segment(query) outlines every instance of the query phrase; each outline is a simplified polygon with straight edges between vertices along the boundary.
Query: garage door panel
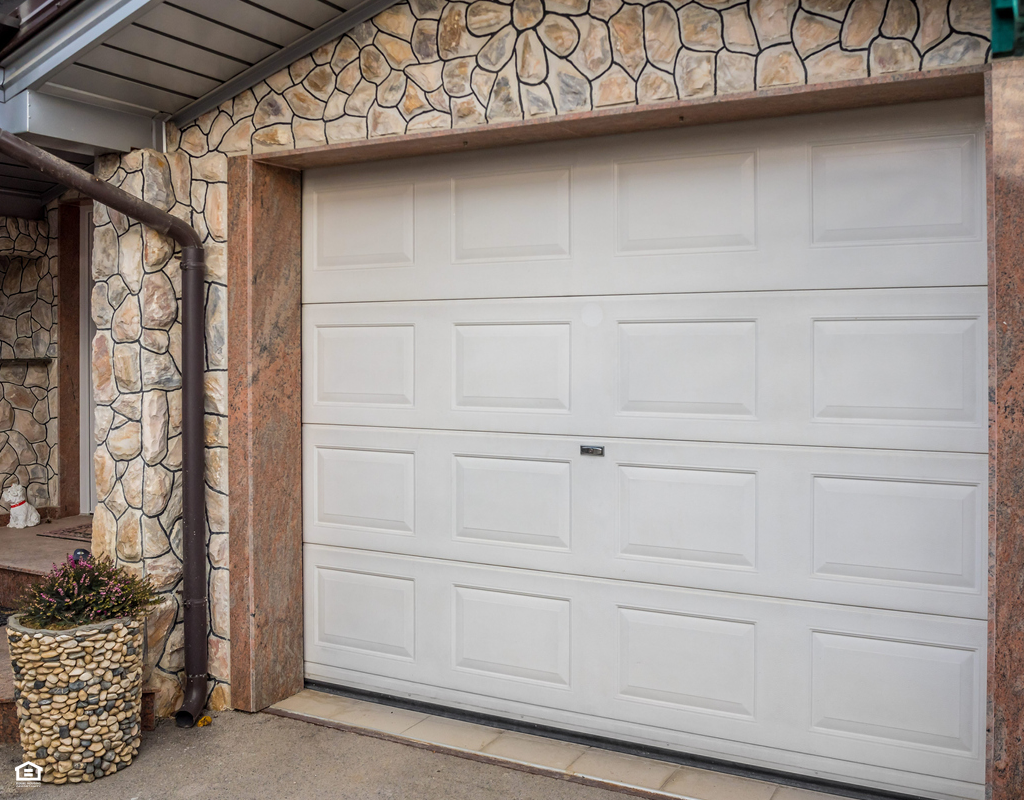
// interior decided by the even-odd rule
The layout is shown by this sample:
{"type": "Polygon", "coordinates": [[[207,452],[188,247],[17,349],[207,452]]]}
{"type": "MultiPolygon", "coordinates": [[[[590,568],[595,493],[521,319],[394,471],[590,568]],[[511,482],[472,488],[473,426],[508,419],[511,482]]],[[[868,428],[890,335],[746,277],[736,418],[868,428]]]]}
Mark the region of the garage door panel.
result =
{"type": "Polygon", "coordinates": [[[304,366],[311,390],[304,396],[304,419],[315,423],[700,440],[985,452],[987,444],[986,292],[982,288],[732,294],[306,306],[304,317],[304,366]]]}
{"type": "Polygon", "coordinates": [[[985,284],[985,227],[980,199],[984,197],[984,134],[980,101],[923,104],[886,119],[876,113],[852,112],[820,115],[812,126],[803,118],[658,132],[577,143],[556,143],[504,149],[499,163],[486,151],[310,171],[304,175],[304,301],[308,303],[394,300],[985,284]]]}
{"type": "MultiPolygon", "coordinates": [[[[307,635],[307,671],[368,670],[388,678],[413,680],[417,695],[448,702],[455,698],[482,710],[544,704],[554,723],[580,714],[597,717],[605,730],[627,736],[638,729],[665,745],[694,735],[770,749],[776,763],[801,765],[804,752],[835,760],[833,771],[843,772],[842,761],[967,781],[983,781],[985,622],[867,610],[649,586],[350,551],[306,545],[307,575],[338,567],[415,584],[416,619],[436,622],[417,631],[417,644],[428,636],[436,639],[430,652],[417,652],[415,662],[320,644],[307,635]],[[596,664],[615,664],[612,670],[595,669],[596,664]]],[[[307,606],[344,618],[360,614],[373,598],[327,609],[316,598],[319,584],[307,578],[307,606]]]]}
{"type": "Polygon", "coordinates": [[[580,455],[580,446],[596,443],[594,439],[373,429],[308,425],[304,427],[305,539],[309,543],[488,564],[781,597],[986,618],[985,573],[987,538],[987,462],[985,456],[602,439],[604,457],[580,455]]]}

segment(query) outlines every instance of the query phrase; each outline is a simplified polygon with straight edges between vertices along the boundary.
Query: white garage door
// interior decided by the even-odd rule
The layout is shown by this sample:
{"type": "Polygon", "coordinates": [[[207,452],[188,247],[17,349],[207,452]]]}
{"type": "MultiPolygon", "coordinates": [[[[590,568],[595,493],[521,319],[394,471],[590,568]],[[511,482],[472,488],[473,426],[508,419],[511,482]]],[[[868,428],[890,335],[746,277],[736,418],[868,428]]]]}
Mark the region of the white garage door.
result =
{"type": "Polygon", "coordinates": [[[560,143],[307,172],[304,193],[304,423],[305,651],[307,677],[694,753],[929,796],[984,797],[987,504],[987,323],[983,109],[971,100],[560,143]]]}

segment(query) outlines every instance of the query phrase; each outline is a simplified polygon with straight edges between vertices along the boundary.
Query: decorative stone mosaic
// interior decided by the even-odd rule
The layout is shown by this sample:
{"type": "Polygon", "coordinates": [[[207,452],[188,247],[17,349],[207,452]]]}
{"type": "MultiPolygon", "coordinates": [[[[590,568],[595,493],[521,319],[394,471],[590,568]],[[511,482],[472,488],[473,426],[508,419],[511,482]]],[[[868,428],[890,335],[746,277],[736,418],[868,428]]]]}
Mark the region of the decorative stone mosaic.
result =
{"type": "Polygon", "coordinates": [[[184,130],[172,143],[191,156],[201,157],[214,148],[226,152],[314,146],[335,142],[542,117],[616,106],[659,102],[985,62],[989,56],[990,14],[987,0],[715,0],[625,3],[620,0],[534,0],[455,2],[414,0],[396,5],[252,88],[184,130]]]}
{"type": "MultiPolygon", "coordinates": [[[[470,2],[411,0],[399,3],[178,130],[168,122],[166,156],[148,151],[101,159],[98,175],[190,222],[204,238],[208,261],[206,305],[206,401],[211,707],[230,706],[228,565],[226,345],[227,156],[550,116],[599,109],[985,62],[989,56],[989,7],[986,0],[716,0],[625,3],[620,0],[477,0],[470,2]]],[[[94,343],[100,497],[94,547],[155,577],[168,599],[149,619],[150,666],[158,694],[158,713],[168,714],[180,697],[182,630],[176,588],[180,578],[180,384],[179,263],[167,241],[98,208],[94,268],[98,282],[92,310],[100,331],[94,343]]]]}
{"type": "Polygon", "coordinates": [[[7,632],[14,672],[15,698],[24,758],[43,767],[43,782],[56,784],[88,782],[114,773],[131,763],[140,746],[143,630],[139,621],[124,619],[89,625],[65,631],[43,631],[22,627],[16,615],[9,620],[7,632]]]}
{"type": "MultiPolygon", "coordinates": [[[[180,256],[171,240],[99,204],[94,209],[92,317],[97,329],[92,352],[97,447],[94,456],[98,504],[94,519],[93,549],[142,575],[148,575],[164,598],[147,619],[146,679],[157,692],[157,713],[165,717],[174,712],[182,697],[184,638],[180,586],[182,574],[182,504],[180,256]]],[[[173,157],[151,151],[135,151],[124,157],[106,156],[97,161],[98,176],[195,224],[191,203],[197,203],[214,222],[215,237],[208,224],[197,225],[207,240],[208,275],[207,302],[207,468],[210,565],[212,706],[224,709],[230,702],[226,683],[218,690],[218,679],[227,680],[226,442],[226,361],[224,255],[226,185],[209,182],[171,183],[173,157]],[[212,211],[221,202],[219,217],[212,211]]]]}
{"type": "MultiPolygon", "coordinates": [[[[39,508],[56,504],[58,475],[57,426],[58,399],[57,394],[57,242],[49,221],[0,218],[0,407],[0,489],[16,482],[28,488],[28,501],[39,508]],[[48,359],[52,363],[10,363],[11,359],[48,359]]],[[[55,218],[55,205],[48,216],[55,218]]]]}

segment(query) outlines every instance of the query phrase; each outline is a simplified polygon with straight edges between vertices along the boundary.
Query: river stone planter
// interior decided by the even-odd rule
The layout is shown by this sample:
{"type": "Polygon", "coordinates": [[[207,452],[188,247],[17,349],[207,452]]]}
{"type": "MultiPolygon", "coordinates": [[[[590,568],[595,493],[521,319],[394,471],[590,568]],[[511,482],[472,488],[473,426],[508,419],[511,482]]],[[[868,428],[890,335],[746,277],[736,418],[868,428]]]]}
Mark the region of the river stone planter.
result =
{"type": "Polygon", "coordinates": [[[129,766],[140,745],[141,692],[143,668],[143,626],[140,620],[124,618],[89,624],[66,630],[47,630],[22,627],[16,614],[8,620],[7,628],[14,679],[16,704],[24,758],[44,767],[43,782],[59,784],[89,782],[129,766]]]}

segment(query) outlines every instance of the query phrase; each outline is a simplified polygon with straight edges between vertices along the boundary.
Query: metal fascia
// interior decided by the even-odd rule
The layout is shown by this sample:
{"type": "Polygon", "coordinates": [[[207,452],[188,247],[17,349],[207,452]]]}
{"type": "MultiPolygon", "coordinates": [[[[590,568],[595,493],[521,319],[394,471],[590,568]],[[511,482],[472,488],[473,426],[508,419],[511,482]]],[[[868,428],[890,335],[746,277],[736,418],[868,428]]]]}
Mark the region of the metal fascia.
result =
{"type": "Polygon", "coordinates": [[[176,112],[169,120],[180,127],[235,96],[282,69],[286,68],[299,59],[395,4],[399,0],[366,0],[348,10],[227,81],[217,88],[176,112]]]}
{"type": "Polygon", "coordinates": [[[154,124],[150,117],[120,112],[33,91],[26,91],[9,101],[0,104],[0,128],[41,145],[90,154],[109,152],[126,152],[133,148],[145,148],[153,146],[154,124]]]}
{"type": "Polygon", "coordinates": [[[3,99],[8,100],[25,90],[36,89],[77,58],[163,1],[159,0],[96,0],[75,8],[16,52],[4,65],[3,86],[3,99]]]}

